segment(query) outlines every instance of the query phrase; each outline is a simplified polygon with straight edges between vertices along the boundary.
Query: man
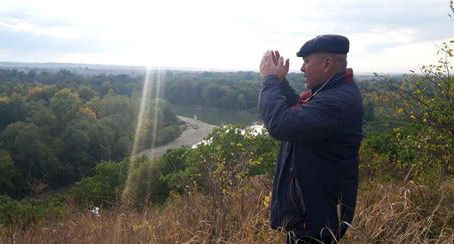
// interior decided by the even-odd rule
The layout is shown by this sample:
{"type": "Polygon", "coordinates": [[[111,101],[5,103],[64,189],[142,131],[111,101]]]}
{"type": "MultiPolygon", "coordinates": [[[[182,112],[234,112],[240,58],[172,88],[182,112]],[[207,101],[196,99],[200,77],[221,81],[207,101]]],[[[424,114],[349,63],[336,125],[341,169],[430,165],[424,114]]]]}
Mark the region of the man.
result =
{"type": "Polygon", "coordinates": [[[346,37],[338,35],[321,35],[305,43],[296,55],[304,60],[301,70],[305,75],[305,84],[308,91],[301,97],[297,96],[285,78],[289,69],[289,61],[282,58],[278,52],[269,51],[264,55],[260,67],[260,73],[263,83],[259,101],[259,109],[270,135],[281,142],[273,185],[271,208],[271,228],[287,230],[287,243],[332,243],[342,238],[352,220],[355,206],[358,181],[358,153],[362,137],[362,120],[363,114],[362,97],[350,74],[346,73],[347,62],[346,57],[349,50],[349,42],[346,37]]]}

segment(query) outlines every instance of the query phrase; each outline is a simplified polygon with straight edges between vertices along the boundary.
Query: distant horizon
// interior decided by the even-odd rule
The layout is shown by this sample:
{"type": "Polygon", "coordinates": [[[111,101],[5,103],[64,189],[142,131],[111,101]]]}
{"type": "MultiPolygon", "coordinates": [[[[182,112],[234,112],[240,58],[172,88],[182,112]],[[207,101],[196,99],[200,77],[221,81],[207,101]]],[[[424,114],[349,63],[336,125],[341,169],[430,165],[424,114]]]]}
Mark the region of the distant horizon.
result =
{"type": "MultiPolygon", "coordinates": [[[[258,69],[254,70],[240,69],[218,69],[214,68],[192,67],[173,67],[169,66],[165,67],[155,66],[135,65],[129,64],[119,64],[97,63],[82,63],[60,62],[22,62],[0,61],[0,68],[21,68],[21,65],[23,68],[38,69],[44,69],[57,68],[63,69],[67,66],[71,66],[65,68],[87,68],[92,69],[104,67],[107,69],[110,68],[115,68],[119,70],[126,69],[133,69],[139,71],[148,69],[155,70],[183,71],[188,72],[251,72],[258,73],[258,69]],[[44,65],[51,65],[55,67],[33,67],[33,65],[39,66],[44,65]],[[84,66],[100,66],[98,67],[82,67],[84,66]],[[57,66],[61,64],[61,67],[57,66]],[[26,67],[29,65],[30,67],[26,67]]],[[[411,73],[410,70],[407,72],[385,72],[367,71],[363,71],[357,72],[354,67],[350,67],[353,69],[355,75],[372,75],[375,73],[383,74],[400,75],[411,73]]],[[[290,70],[289,73],[302,73],[301,71],[297,70],[290,70]]],[[[416,74],[421,72],[418,72],[415,70],[416,74]]]]}

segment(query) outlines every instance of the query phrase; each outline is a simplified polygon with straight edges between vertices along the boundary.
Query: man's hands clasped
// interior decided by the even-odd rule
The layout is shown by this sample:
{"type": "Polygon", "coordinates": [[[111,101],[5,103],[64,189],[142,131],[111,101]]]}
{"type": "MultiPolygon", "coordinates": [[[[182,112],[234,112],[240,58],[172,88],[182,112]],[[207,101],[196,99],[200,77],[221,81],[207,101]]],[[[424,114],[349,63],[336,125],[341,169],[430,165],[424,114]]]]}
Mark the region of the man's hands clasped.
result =
{"type": "Polygon", "coordinates": [[[280,56],[279,52],[278,51],[274,51],[268,50],[264,55],[261,62],[260,67],[260,76],[262,80],[267,76],[270,75],[277,75],[279,80],[280,81],[284,80],[289,70],[289,59],[287,59],[284,64],[284,58],[280,56]]]}

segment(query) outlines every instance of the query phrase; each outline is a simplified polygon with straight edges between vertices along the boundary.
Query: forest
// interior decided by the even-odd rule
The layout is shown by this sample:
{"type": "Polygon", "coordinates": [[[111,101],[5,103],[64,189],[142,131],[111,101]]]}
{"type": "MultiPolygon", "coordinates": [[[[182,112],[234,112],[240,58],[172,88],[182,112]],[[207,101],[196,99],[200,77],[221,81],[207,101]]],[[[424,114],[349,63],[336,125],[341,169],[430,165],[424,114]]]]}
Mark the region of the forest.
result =
{"type": "MultiPolygon", "coordinates": [[[[109,77],[112,80],[100,81],[107,78],[93,77],[93,80],[88,80],[66,70],[62,70],[56,73],[50,73],[35,71],[23,72],[14,70],[1,70],[0,95],[0,155],[1,161],[0,192],[17,199],[29,196],[37,196],[47,191],[70,185],[93,173],[95,166],[103,160],[121,161],[131,155],[134,134],[141,95],[135,87],[139,83],[130,76],[109,77]]],[[[153,98],[151,102],[160,104],[157,126],[159,132],[154,140],[157,146],[175,139],[183,129],[180,122],[165,100],[153,98]]],[[[144,134],[151,135],[155,114],[155,110],[149,109],[144,134]]],[[[139,142],[138,148],[142,150],[151,147],[150,135],[139,142]]]]}

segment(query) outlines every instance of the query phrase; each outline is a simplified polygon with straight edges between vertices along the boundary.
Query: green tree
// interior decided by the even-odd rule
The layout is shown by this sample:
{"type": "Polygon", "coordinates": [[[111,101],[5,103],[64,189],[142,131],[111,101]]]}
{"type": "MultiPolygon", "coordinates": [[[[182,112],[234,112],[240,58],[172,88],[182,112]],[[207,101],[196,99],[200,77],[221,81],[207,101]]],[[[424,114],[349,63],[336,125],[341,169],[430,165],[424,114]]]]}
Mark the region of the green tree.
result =
{"type": "Polygon", "coordinates": [[[16,98],[5,97],[5,99],[0,99],[0,130],[4,129],[8,124],[24,120],[26,116],[24,105],[22,101],[20,99],[16,98]]]}
{"type": "Polygon", "coordinates": [[[26,120],[35,124],[45,131],[46,131],[46,133],[50,135],[55,136],[56,130],[58,125],[58,121],[57,118],[54,113],[49,107],[44,104],[40,103],[35,103],[37,104],[31,104],[29,105],[30,109],[31,110],[30,115],[26,120]]]}
{"type": "Polygon", "coordinates": [[[87,101],[96,96],[97,95],[96,91],[92,89],[92,88],[86,85],[82,85],[78,90],[79,95],[82,100],[87,101]]]}
{"type": "Polygon", "coordinates": [[[80,182],[78,182],[72,192],[72,196],[79,205],[84,207],[89,206],[110,207],[119,203],[120,196],[124,188],[125,180],[127,173],[128,160],[119,162],[105,161],[96,165],[94,175],[83,178],[80,182]]]}
{"type": "Polygon", "coordinates": [[[81,101],[78,93],[70,89],[64,88],[56,93],[51,100],[50,107],[56,116],[59,123],[59,129],[63,129],[69,121],[75,118],[81,104],[81,101]]]}
{"type": "Polygon", "coordinates": [[[13,160],[7,151],[3,150],[0,150],[0,192],[10,192],[14,186],[13,183],[13,179],[19,175],[18,169],[16,168],[13,160]]]}
{"type": "Polygon", "coordinates": [[[158,160],[150,160],[145,157],[139,157],[131,160],[129,164],[129,170],[126,185],[122,195],[122,202],[128,205],[140,208],[149,203],[153,203],[155,204],[164,202],[168,195],[169,189],[167,184],[161,179],[162,175],[160,171],[161,165],[158,160]]]}
{"type": "Polygon", "coordinates": [[[45,162],[48,155],[46,146],[43,140],[43,137],[41,129],[33,123],[15,122],[17,123],[10,124],[2,133],[3,140],[9,142],[7,146],[10,152],[12,152],[13,158],[22,173],[26,178],[33,177],[38,177],[42,176],[42,163],[45,162]]]}

